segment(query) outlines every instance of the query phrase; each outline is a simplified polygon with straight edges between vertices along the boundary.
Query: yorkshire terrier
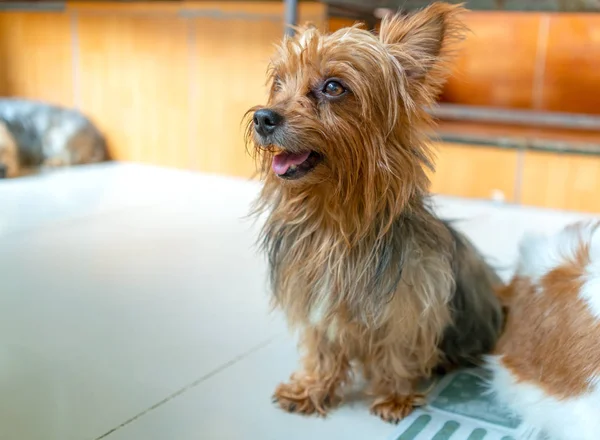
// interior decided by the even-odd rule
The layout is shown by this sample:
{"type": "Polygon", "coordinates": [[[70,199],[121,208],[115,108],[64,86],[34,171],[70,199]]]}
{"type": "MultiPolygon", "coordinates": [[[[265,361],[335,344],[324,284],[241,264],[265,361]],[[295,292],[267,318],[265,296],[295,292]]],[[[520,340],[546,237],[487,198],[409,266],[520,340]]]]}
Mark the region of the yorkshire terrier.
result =
{"type": "Polygon", "coordinates": [[[460,7],[436,3],[417,13],[385,17],[378,35],[355,26],[324,35],[312,27],[301,28],[295,37],[286,37],[270,66],[270,94],[267,106],[255,107],[248,112],[247,141],[253,145],[265,182],[255,210],[268,214],[261,239],[269,259],[274,305],[284,311],[291,327],[301,332],[300,348],[304,351],[303,368],[275,390],[274,399],[282,409],[292,412],[323,415],[340,400],[342,387],[351,381],[353,366],[363,375],[374,398],[371,411],[386,421],[397,422],[425,400],[417,391],[417,383],[439,369],[477,363],[481,355],[493,349],[502,325],[502,311],[494,291],[502,282],[469,241],[449,225],[435,216],[429,205],[427,168],[433,170],[433,155],[429,142],[431,120],[424,107],[433,104],[443,84],[452,44],[461,36],[460,7]]]}

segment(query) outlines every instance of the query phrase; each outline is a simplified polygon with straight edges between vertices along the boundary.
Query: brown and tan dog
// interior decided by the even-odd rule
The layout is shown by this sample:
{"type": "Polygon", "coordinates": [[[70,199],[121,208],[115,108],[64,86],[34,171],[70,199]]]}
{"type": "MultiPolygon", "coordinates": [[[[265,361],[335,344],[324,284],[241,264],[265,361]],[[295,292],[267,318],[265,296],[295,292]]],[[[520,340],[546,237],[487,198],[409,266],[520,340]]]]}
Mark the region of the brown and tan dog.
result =
{"type": "Polygon", "coordinates": [[[460,38],[460,7],[437,3],[413,15],[386,17],[378,36],[355,26],[326,35],[313,28],[301,29],[298,35],[284,40],[272,62],[269,105],[251,109],[247,134],[264,172],[265,182],[256,210],[269,214],[261,236],[269,259],[274,305],[284,311],[291,327],[301,331],[301,348],[305,355],[302,369],[275,390],[275,399],[285,411],[323,414],[340,399],[342,386],[351,380],[352,362],[364,376],[374,397],[372,412],[387,421],[398,422],[423,400],[414,388],[418,380],[430,376],[435,368],[476,363],[480,355],[492,349],[500,332],[502,313],[494,291],[500,280],[466,238],[435,216],[428,206],[427,168],[433,169],[433,156],[427,137],[431,121],[423,107],[433,103],[445,79],[445,66],[452,42],[460,38]]]}

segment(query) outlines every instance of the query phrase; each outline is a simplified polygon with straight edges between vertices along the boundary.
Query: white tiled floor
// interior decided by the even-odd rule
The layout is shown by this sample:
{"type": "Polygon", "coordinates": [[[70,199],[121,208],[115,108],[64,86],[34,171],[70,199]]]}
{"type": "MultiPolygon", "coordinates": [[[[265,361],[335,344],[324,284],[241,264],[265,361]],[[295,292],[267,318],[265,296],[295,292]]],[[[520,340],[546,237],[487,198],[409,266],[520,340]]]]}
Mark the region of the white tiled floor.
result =
{"type": "MultiPolygon", "coordinates": [[[[120,164],[89,167],[0,183],[0,440],[106,440],[319,439],[385,439],[394,428],[368,415],[366,403],[358,399],[321,420],[284,414],[270,406],[272,388],[295,368],[297,358],[294,343],[278,313],[269,314],[264,261],[253,247],[258,227],[244,217],[259,187],[256,183],[137,165],[120,164]]],[[[438,200],[439,210],[446,217],[466,219],[457,223],[508,277],[516,252],[516,242],[526,229],[553,229],[582,216],[578,215],[443,198],[438,200]]]]}

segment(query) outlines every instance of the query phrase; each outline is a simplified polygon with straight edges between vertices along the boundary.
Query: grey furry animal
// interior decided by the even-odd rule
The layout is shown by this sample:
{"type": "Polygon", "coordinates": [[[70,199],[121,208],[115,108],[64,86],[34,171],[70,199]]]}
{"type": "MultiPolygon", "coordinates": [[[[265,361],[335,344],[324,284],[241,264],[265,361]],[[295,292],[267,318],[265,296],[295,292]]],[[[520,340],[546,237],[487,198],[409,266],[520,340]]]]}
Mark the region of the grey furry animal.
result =
{"type": "Polygon", "coordinates": [[[89,119],[80,112],[76,110],[35,101],[16,99],[0,99],[0,177],[16,177],[46,167],[70,166],[80,164],[102,162],[110,159],[105,138],[89,119]]]}

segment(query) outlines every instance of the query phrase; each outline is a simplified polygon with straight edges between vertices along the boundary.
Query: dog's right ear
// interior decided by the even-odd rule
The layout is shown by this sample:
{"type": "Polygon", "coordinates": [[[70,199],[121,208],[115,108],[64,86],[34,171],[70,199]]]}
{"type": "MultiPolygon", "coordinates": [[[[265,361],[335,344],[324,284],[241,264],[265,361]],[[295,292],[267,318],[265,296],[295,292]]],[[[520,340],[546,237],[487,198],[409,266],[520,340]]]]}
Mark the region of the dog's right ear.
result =
{"type": "MultiPolygon", "coordinates": [[[[458,16],[465,9],[460,5],[452,5],[445,3],[436,2],[424,9],[409,15],[398,14],[385,16],[381,24],[380,41],[386,45],[394,57],[398,59],[404,71],[409,79],[424,79],[444,63],[449,47],[454,40],[461,39],[464,27],[458,16]]],[[[445,75],[440,71],[441,78],[432,78],[436,80],[443,80],[445,75]]]]}

